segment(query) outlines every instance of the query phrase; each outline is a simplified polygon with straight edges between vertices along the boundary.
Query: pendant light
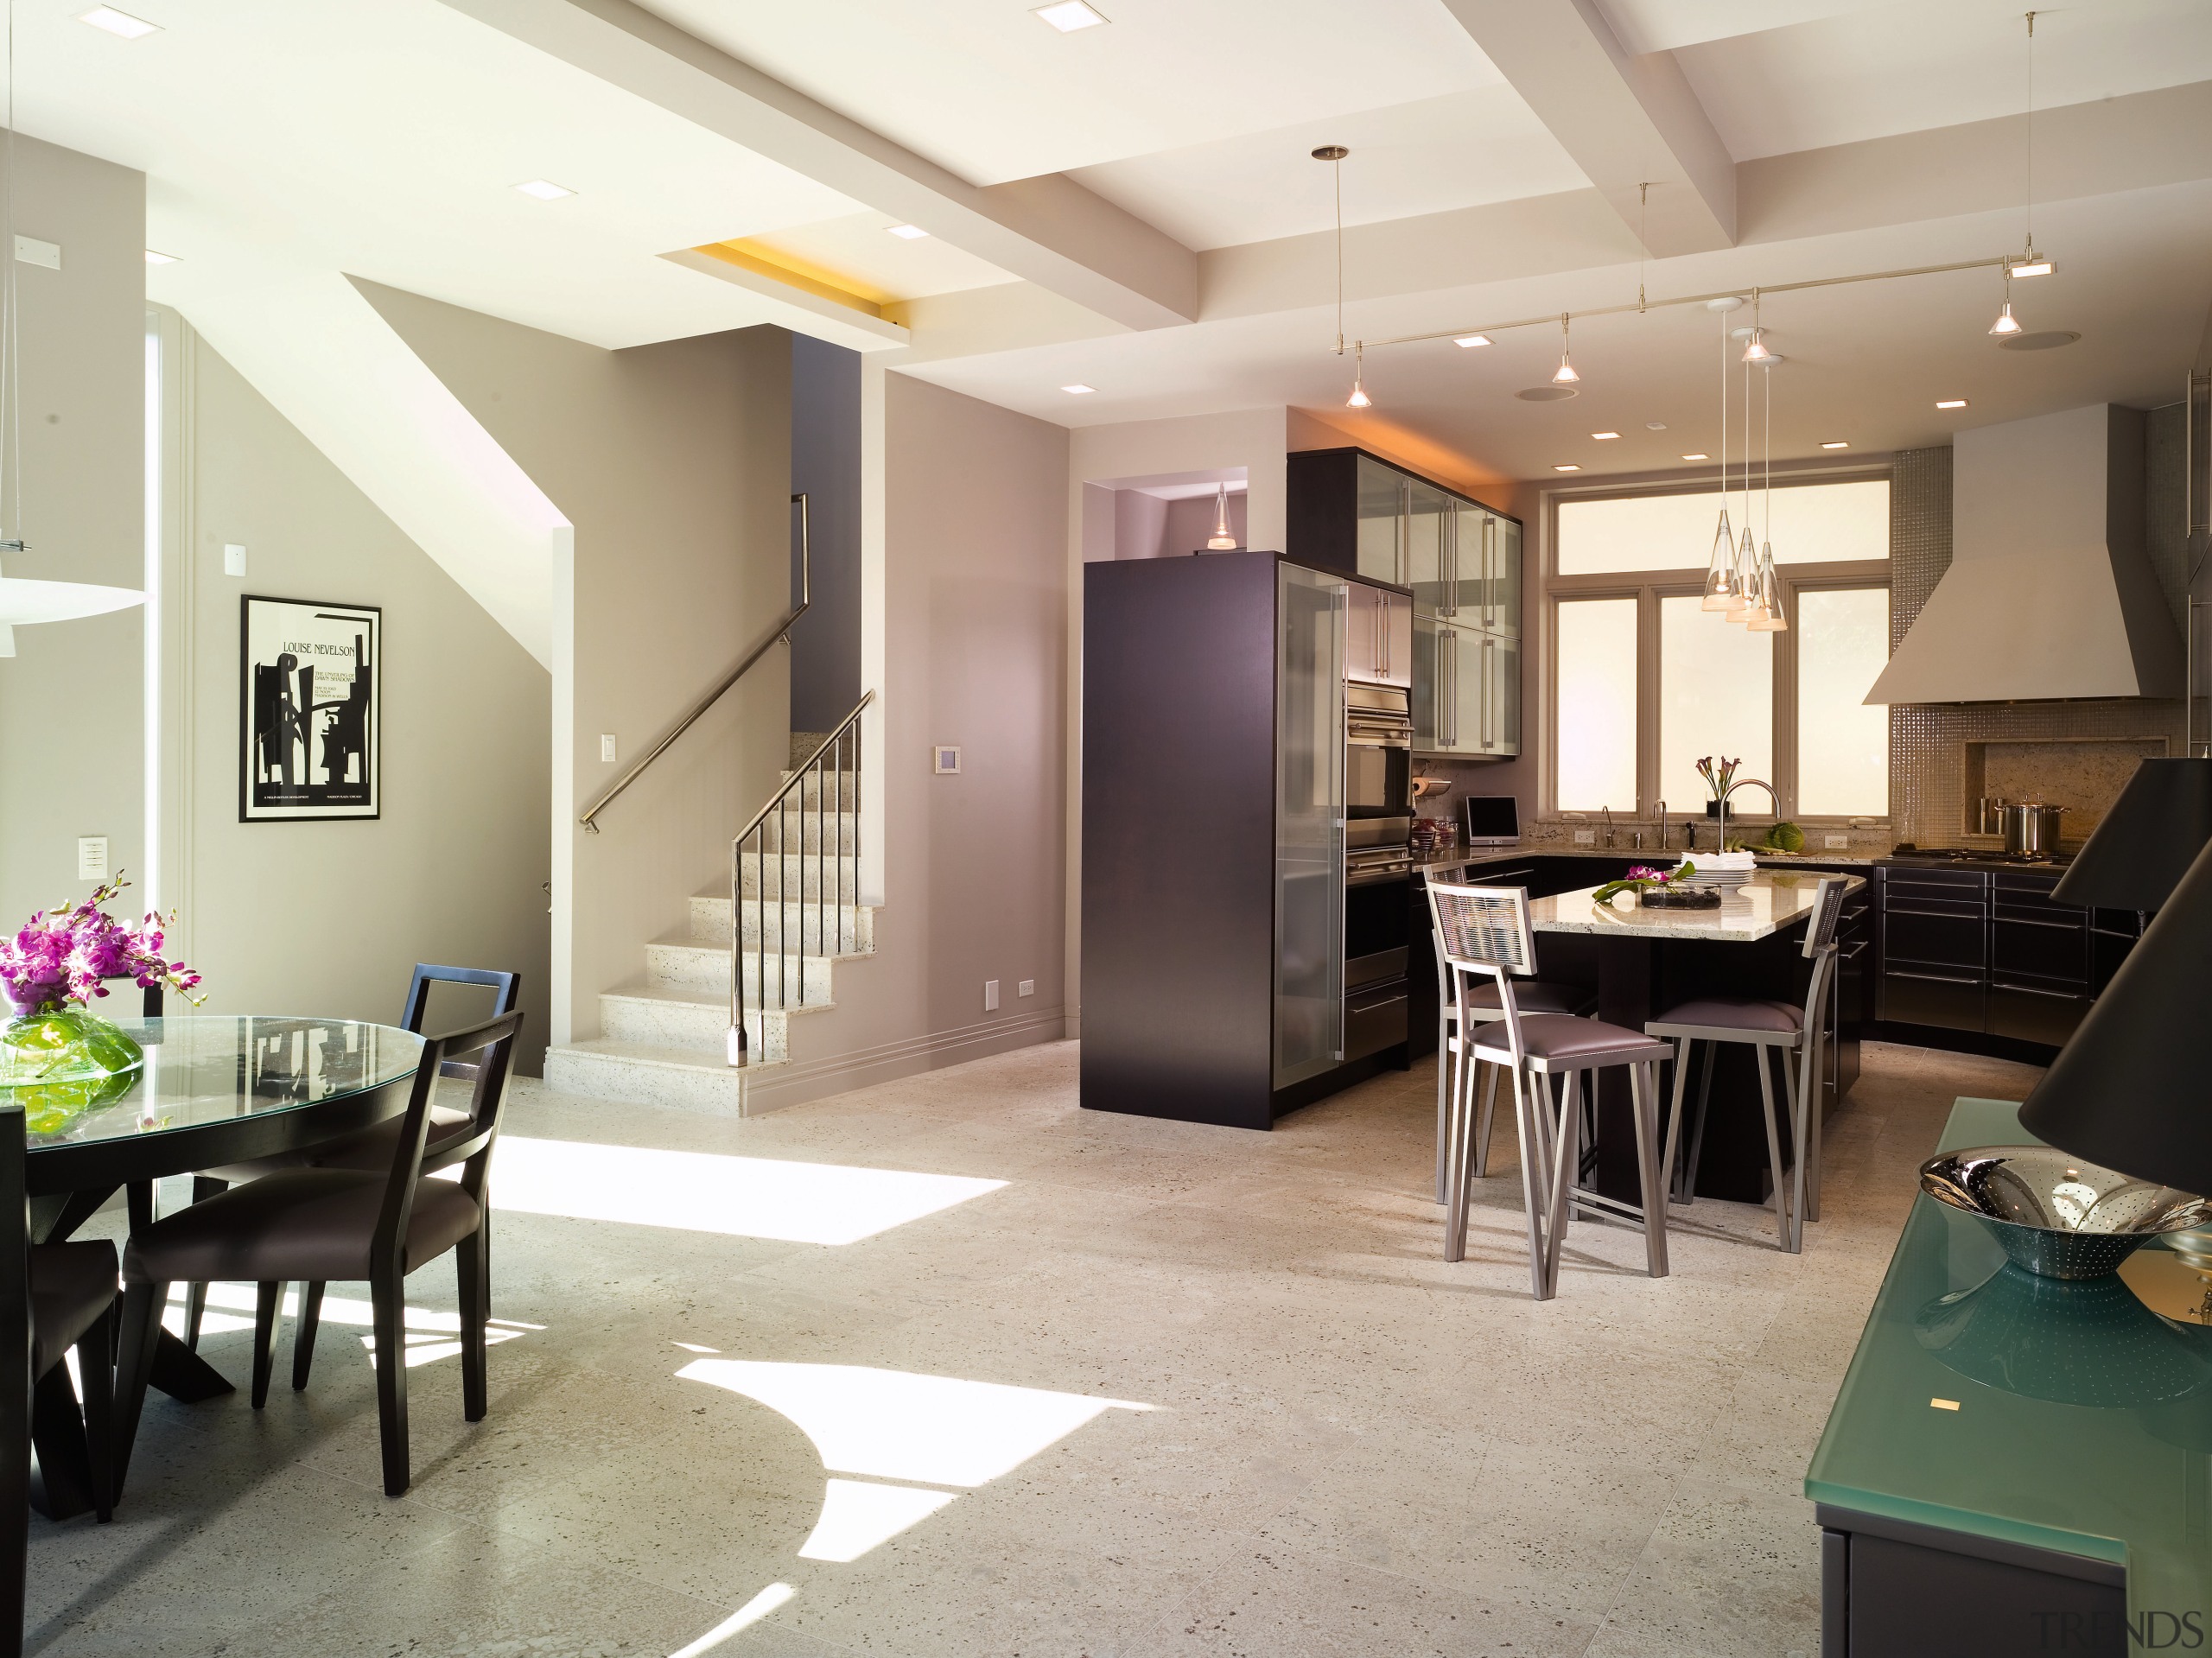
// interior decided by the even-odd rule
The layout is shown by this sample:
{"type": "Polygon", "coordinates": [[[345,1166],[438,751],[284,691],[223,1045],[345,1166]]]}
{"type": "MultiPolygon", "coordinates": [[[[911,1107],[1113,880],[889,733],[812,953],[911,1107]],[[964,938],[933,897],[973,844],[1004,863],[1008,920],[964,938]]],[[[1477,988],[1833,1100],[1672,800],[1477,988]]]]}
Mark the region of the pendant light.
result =
{"type": "Polygon", "coordinates": [[[1772,489],[1771,485],[1771,411],[1772,361],[1765,365],[1763,379],[1764,427],[1764,454],[1763,535],[1758,572],[1759,613],[1746,623],[1750,631],[1765,632],[1787,632],[1789,626],[1770,543],[1772,489]]]}
{"type": "MultiPolygon", "coordinates": [[[[2027,276],[2050,274],[2053,264],[2037,251],[2032,230],[2032,214],[2034,187],[2034,136],[2035,91],[2034,71],[2034,23],[2038,13],[2032,10],[2024,13],[2026,41],[2026,121],[2024,252],[2020,258],[2008,265],[2006,274],[2027,276]]],[[[2007,302],[1999,322],[2010,319],[2008,283],[2007,302]]],[[[1992,327],[1993,334],[2000,332],[2000,328],[1992,327]]]]}
{"type": "MultiPolygon", "coordinates": [[[[16,173],[16,127],[13,99],[15,33],[14,0],[8,0],[4,124],[6,131],[5,200],[0,209],[0,515],[13,504],[12,533],[0,528],[0,553],[15,554],[29,550],[24,537],[24,471],[21,452],[20,335],[14,212],[17,194],[16,173]]],[[[23,579],[0,575],[0,658],[15,656],[14,626],[94,616],[143,603],[146,594],[136,589],[80,583],[23,579]]]]}
{"type": "Polygon", "coordinates": [[[1224,484],[1218,487],[1217,498],[1217,523],[1206,543],[1207,549],[1216,551],[1234,550],[1238,544],[1227,523],[1226,505],[1226,488],[1224,484]]]}
{"type": "Polygon", "coordinates": [[[1363,344],[1356,349],[1356,365],[1355,384],[1346,401],[1346,407],[1363,410],[1370,407],[1372,401],[1363,390],[1363,344]]]}
{"type": "Polygon", "coordinates": [[[1743,467],[1743,505],[1739,543],[1734,550],[1732,559],[1736,588],[1734,600],[1725,613],[1726,620],[1738,624],[1749,622],[1756,609],[1758,600],[1758,557],[1750,525],[1751,512],[1750,481],[1751,437],[1749,430],[1751,369],[1747,360],[1743,367],[1745,413],[1743,467]]]}
{"type": "Polygon", "coordinates": [[[1579,382],[1580,378],[1571,364],[1570,314],[1563,313],[1561,318],[1563,341],[1561,363],[1550,378],[1554,384],[1571,384],[1579,382]]]}
{"type": "Polygon", "coordinates": [[[2022,333],[2022,325],[2013,317],[2010,295],[2011,271],[2008,266],[2004,274],[2004,302],[1999,316],[1987,331],[1990,335],[2002,337],[2022,333]]]}
{"type": "MultiPolygon", "coordinates": [[[[1773,353],[1764,345],[1763,330],[1759,325],[1760,298],[1759,290],[1755,289],[1753,295],[1753,321],[1749,338],[1741,359],[1746,365],[1768,363],[1773,359],[1773,353]]],[[[1748,421],[1748,400],[1745,414],[1748,421]]]]}
{"type": "MultiPolygon", "coordinates": [[[[1342,144],[1325,144],[1311,150],[1312,158],[1332,165],[1335,225],[1336,285],[1336,354],[1341,357],[1345,344],[1344,328],[1344,236],[1341,190],[1341,162],[1351,152],[1342,144]]],[[[1363,343],[1356,346],[1355,383],[1344,406],[1362,410],[1372,406],[1372,401],[1363,390],[1363,343]]]]}
{"type": "Polygon", "coordinates": [[[1720,466],[1720,501],[1719,516],[1702,594],[1701,609],[1709,612],[1726,612],[1732,607],[1738,595],[1734,563],[1734,543],[1726,505],[1727,431],[1727,311],[1734,309],[1738,301],[1713,301],[1709,307],[1721,314],[1720,344],[1721,437],[1719,453],[1720,466]]]}

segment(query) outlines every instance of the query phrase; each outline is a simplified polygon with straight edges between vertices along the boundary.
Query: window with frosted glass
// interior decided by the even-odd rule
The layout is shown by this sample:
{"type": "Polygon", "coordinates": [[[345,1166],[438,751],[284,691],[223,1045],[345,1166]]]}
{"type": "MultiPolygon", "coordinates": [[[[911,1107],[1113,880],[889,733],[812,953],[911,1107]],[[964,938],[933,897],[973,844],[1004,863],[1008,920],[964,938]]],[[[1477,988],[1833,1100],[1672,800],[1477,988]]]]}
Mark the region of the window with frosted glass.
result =
{"type": "MultiPolygon", "coordinates": [[[[1556,510],[1558,574],[1564,575],[1706,568],[1712,552],[1720,499],[1717,490],[1627,498],[1560,500],[1556,510]]],[[[1755,541],[1771,545],[1777,566],[1889,558],[1889,481],[1885,479],[1859,479],[1775,488],[1770,506],[1764,494],[1754,500],[1750,521],[1755,541]]],[[[1732,492],[1727,501],[1732,526],[1740,536],[1744,505],[1741,492],[1732,492]]]]}
{"type": "Polygon", "coordinates": [[[1560,601],[1557,608],[1557,806],[1565,810],[1633,810],[1637,797],[1637,600],[1631,598],[1560,601]]]}
{"type": "MultiPolygon", "coordinates": [[[[1740,759],[1737,776],[1776,782],[1773,761],[1773,635],[1728,622],[1722,613],[1703,611],[1700,597],[1668,597],[1661,601],[1660,758],[1657,792],[1672,810],[1699,811],[1710,795],[1695,764],[1702,757],[1740,759]]],[[[1732,798],[1731,815],[1769,816],[1773,809],[1764,791],[1745,790],[1732,798]]]]}
{"type": "Polygon", "coordinates": [[[1807,816],[1886,816],[1888,810],[1888,708],[1862,701],[1889,659],[1889,593],[1885,588],[1800,593],[1796,620],[1799,810],[1807,816]]]}

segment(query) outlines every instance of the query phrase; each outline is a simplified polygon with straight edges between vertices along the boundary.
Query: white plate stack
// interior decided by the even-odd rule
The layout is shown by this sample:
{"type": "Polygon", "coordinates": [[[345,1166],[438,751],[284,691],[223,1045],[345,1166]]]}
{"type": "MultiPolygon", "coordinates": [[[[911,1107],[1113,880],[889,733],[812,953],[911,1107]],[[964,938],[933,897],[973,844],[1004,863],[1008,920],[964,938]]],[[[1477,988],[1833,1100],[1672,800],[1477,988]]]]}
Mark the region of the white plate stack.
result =
{"type": "Polygon", "coordinates": [[[1694,871],[1680,883],[1691,889],[1716,889],[1726,892],[1740,886],[1757,873],[1755,855],[1748,850],[1720,853],[1689,853],[1678,861],[1677,867],[1687,862],[1694,871]]]}

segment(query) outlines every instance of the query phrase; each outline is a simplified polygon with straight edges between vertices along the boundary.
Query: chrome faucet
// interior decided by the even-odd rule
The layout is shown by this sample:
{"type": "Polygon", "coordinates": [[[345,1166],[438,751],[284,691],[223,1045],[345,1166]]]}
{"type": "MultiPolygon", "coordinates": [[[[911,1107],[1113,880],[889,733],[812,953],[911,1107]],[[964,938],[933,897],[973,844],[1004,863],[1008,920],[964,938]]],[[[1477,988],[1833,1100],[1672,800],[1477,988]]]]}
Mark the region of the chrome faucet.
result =
{"type": "Polygon", "coordinates": [[[1669,822],[1667,804],[1662,798],[1656,803],[1658,823],[1658,848],[1662,852],[1668,849],[1668,825],[1669,822]]]}
{"type": "Polygon", "coordinates": [[[1782,816],[1777,793],[1770,785],[1760,779],[1747,778],[1733,781],[1720,796],[1719,830],[1716,850],[1725,851],[1728,801],[1737,791],[1748,786],[1759,787],[1768,793],[1775,818],[1779,822],[1782,816]]]}
{"type": "Polygon", "coordinates": [[[1601,806],[1601,811],[1605,823],[1605,845],[1609,848],[1616,848],[1617,842],[1616,836],[1609,806],[1601,806]]]}

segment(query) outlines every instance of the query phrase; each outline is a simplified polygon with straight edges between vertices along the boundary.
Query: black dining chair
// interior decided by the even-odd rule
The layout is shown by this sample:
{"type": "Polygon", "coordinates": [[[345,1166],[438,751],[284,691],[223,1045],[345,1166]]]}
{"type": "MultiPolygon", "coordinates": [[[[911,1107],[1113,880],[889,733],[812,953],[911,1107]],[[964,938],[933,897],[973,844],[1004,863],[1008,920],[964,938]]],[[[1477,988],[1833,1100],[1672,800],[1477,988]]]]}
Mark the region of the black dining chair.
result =
{"type": "MultiPolygon", "coordinates": [[[[489,1307],[487,1182],[505,1088],[523,1015],[511,1012],[462,1032],[428,1039],[385,1168],[294,1167],[267,1174],[179,1210],[135,1232],[124,1251],[117,1464],[125,1468],[150,1372],[161,1316],[171,1283],[246,1280],[257,1286],[251,1402],[257,1410],[265,1404],[272,1369],[275,1327],[284,1283],[367,1280],[371,1292],[385,1490],[396,1497],[410,1485],[406,1396],[404,1282],[408,1275],[450,1250],[457,1254],[465,1417],[480,1421],[487,1407],[486,1350],[489,1307]],[[459,1180],[423,1179],[433,1094],[442,1066],[478,1054],[467,1121],[440,1142],[443,1163],[462,1165],[459,1180]]],[[[303,1299],[298,1340],[311,1350],[315,1313],[303,1299]]]]}
{"type": "Polygon", "coordinates": [[[0,1512],[6,1517],[7,1534],[0,1540],[0,1654],[20,1655],[25,1594],[33,1397],[38,1384],[57,1370],[72,1346],[77,1350],[90,1488],[98,1519],[110,1521],[116,1483],[113,1457],[112,1367],[117,1329],[117,1260],[113,1244],[105,1240],[33,1245],[26,1192],[24,1116],[19,1106],[0,1106],[0,1211],[16,1217],[3,1228],[11,1242],[0,1248],[0,1407],[13,1427],[0,1435],[0,1512]]]}
{"type": "MultiPolygon", "coordinates": [[[[333,1166],[379,1170],[389,1166],[399,1122],[393,1118],[357,1135],[319,1147],[202,1172],[194,1177],[193,1201],[196,1204],[233,1186],[282,1170],[306,1166],[333,1166]]],[[[519,973],[418,962],[414,968],[403,1012],[402,1029],[422,1032],[432,987],[441,983],[487,988],[493,991],[493,1018],[513,1012],[519,994],[519,973]]],[[[314,1331],[318,1326],[323,1286],[315,1283],[302,1287],[302,1315],[296,1340],[293,1388],[304,1389],[312,1362],[314,1331]]],[[[434,1103],[426,1172],[443,1167],[452,1159],[438,1160],[448,1138],[455,1136],[468,1114],[434,1103]]],[[[188,1291],[185,1341],[196,1350],[204,1318],[207,1285],[195,1282],[188,1291]]],[[[465,1061],[448,1059],[440,1074],[459,1077],[473,1076],[474,1068],[465,1061]]],[[[148,1017],[159,1015],[158,990],[149,991],[148,1017]]]]}

